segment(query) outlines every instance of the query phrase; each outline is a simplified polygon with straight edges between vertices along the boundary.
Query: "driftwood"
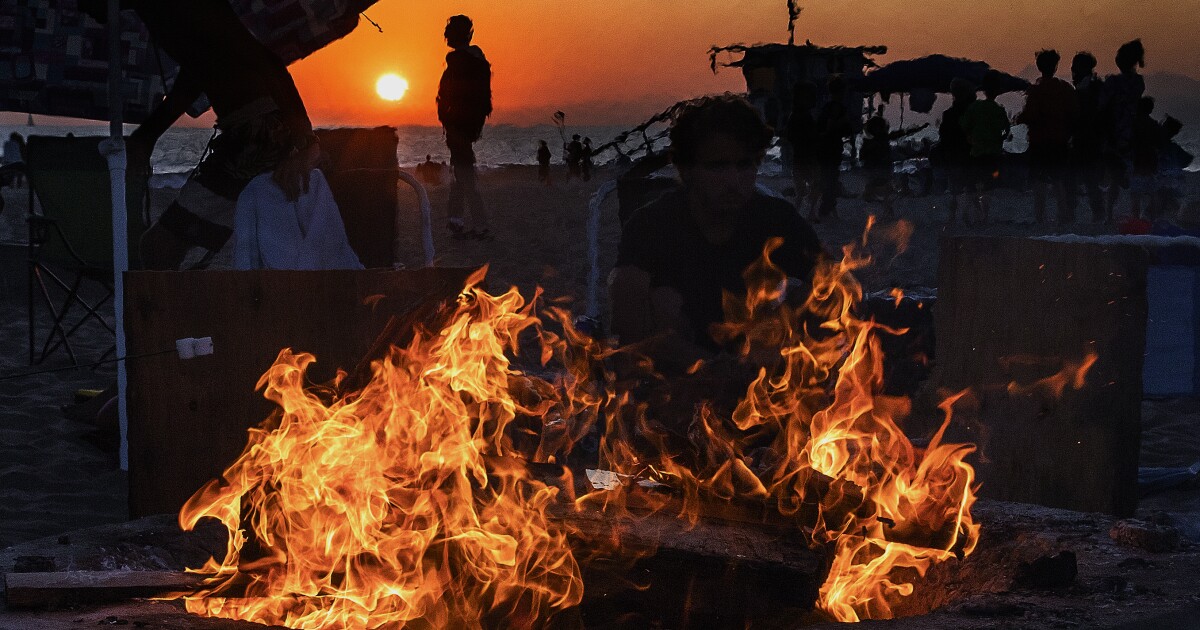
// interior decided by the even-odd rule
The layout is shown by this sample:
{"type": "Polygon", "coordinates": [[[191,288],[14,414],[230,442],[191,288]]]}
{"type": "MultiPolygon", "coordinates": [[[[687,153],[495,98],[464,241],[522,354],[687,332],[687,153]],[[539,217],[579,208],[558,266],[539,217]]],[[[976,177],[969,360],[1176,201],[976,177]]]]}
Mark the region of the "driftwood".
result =
{"type": "Polygon", "coordinates": [[[9,573],[5,575],[5,588],[7,604],[11,608],[38,608],[89,603],[104,603],[160,595],[168,592],[190,590],[202,580],[198,575],[178,572],[118,570],[114,571],[77,571],[22,573],[9,573]]]}

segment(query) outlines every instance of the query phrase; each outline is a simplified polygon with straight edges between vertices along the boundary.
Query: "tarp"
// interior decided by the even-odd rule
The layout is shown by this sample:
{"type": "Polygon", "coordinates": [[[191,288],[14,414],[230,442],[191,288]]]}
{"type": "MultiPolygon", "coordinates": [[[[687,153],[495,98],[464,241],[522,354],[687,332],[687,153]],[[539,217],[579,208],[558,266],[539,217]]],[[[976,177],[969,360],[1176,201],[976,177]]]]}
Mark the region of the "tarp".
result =
{"type": "MultiPolygon", "coordinates": [[[[100,120],[110,120],[107,94],[108,57],[106,28],[78,10],[75,0],[0,0],[0,110],[100,120]]],[[[289,64],[348,34],[357,25],[358,15],[376,0],[229,0],[250,31],[289,64]]],[[[162,97],[174,75],[177,64],[154,47],[144,27],[132,11],[121,12],[122,68],[125,122],[140,123],[162,97]]]]}
{"type": "MultiPolygon", "coordinates": [[[[852,82],[853,89],[867,93],[879,93],[886,96],[892,93],[912,93],[916,91],[930,91],[949,94],[951,81],[956,78],[964,78],[979,87],[985,73],[991,68],[986,62],[935,54],[915,59],[896,61],[878,68],[852,82]]],[[[1030,83],[1024,79],[1001,72],[1001,92],[1024,91],[1030,83]]]]}

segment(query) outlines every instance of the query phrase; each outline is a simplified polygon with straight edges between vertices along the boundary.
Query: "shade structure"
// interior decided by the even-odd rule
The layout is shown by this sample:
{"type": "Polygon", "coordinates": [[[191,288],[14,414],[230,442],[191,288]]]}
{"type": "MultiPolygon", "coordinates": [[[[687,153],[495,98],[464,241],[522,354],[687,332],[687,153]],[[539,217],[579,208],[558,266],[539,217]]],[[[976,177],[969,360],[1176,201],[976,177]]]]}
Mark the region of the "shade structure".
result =
{"type": "MultiPolygon", "coordinates": [[[[74,0],[1,0],[0,5],[0,110],[111,121],[108,93],[108,29],[79,10],[74,0]]],[[[376,0],[229,0],[247,28],[287,63],[303,58],[351,32],[358,23],[359,14],[376,0]]],[[[121,91],[125,122],[138,123],[148,115],[173,80],[178,66],[164,53],[158,51],[142,23],[132,11],[123,11],[118,19],[120,40],[119,65],[121,69],[121,91]]]]}
{"type": "MultiPolygon", "coordinates": [[[[986,62],[936,54],[913,59],[896,61],[876,69],[855,80],[852,87],[866,93],[879,93],[886,95],[893,93],[910,93],[917,90],[924,90],[941,93],[949,93],[951,81],[957,78],[968,80],[976,86],[980,85],[985,73],[992,69],[986,62]]],[[[1021,78],[1001,72],[1000,92],[1022,91],[1028,88],[1029,82],[1021,78]]]]}

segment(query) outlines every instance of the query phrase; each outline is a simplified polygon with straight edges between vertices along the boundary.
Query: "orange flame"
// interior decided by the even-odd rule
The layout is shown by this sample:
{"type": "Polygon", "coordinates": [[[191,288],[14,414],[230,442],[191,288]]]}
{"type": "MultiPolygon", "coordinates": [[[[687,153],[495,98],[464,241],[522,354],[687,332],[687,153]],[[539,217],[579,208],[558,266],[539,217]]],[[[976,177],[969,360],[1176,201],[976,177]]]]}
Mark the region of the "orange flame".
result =
{"type": "Polygon", "coordinates": [[[745,274],[746,298],[725,297],[726,322],[713,332],[740,350],[739,361],[695,363],[662,400],[648,399],[629,384],[658,379],[649,360],[630,349],[613,349],[575,331],[565,310],[547,310],[562,332],[552,332],[513,288],[497,298],[469,284],[455,311],[437,333],[423,333],[373,366],[374,377],[359,393],[304,386],[305,369],[315,358],[285,350],[258,384],[280,409],[262,428],[253,430],[245,453],[222,476],[193,495],[179,517],[186,530],[203,518],[218,518],[231,533],[225,557],[199,570],[209,576],[202,591],[186,597],[189,612],[307,628],[377,627],[419,620],[436,627],[536,626],[582,601],[580,566],[550,508],[597,505],[616,512],[670,509],[691,522],[704,518],[711,505],[737,501],[769,506],[836,555],[818,605],[840,621],[888,617],[897,598],[913,592],[905,576],[974,550],[980,529],[971,519],[974,471],[964,460],[974,447],[941,443],[960,392],[941,404],[946,420],[926,448],[915,448],[896,422],[909,412],[908,400],[882,396],[882,355],[877,335],[895,332],[854,315],[862,291],[850,272],[870,262],[854,245],[844,248],[842,261],[820,263],[800,305],[789,301],[794,283],[769,261],[779,241],[772,241],[745,274]],[[633,493],[604,489],[578,497],[533,478],[522,460],[559,463],[572,456],[585,438],[598,440],[598,464],[620,483],[653,481],[671,492],[642,494],[636,506],[625,503],[633,493]],[[537,338],[542,377],[518,368],[513,358],[529,334],[537,338]],[[745,374],[732,405],[713,395],[714,387],[740,382],[731,374],[745,374]],[[624,362],[639,378],[615,373],[613,362],[624,362]]]}

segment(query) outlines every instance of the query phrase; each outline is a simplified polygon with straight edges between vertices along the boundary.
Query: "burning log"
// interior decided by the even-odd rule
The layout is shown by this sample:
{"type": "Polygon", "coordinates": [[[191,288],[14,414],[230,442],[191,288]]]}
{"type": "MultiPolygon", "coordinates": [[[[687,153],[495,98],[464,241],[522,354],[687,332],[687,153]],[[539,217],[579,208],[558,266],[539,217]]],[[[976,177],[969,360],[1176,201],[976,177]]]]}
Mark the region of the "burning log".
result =
{"type": "Polygon", "coordinates": [[[128,571],[88,571],[9,573],[5,575],[5,591],[7,604],[11,608],[36,608],[91,603],[115,602],[138,597],[148,597],[193,589],[202,579],[198,575],[178,572],[128,571]]]}
{"type": "Polygon", "coordinates": [[[765,527],[704,521],[691,524],[664,512],[638,516],[609,516],[597,510],[553,514],[552,520],[568,530],[568,539],[580,562],[586,589],[580,608],[582,616],[591,622],[607,614],[638,610],[647,615],[662,615],[652,620],[670,627],[686,625],[687,616],[730,621],[760,617],[768,611],[757,606],[786,607],[794,611],[811,611],[828,571],[832,548],[809,546],[808,537],[797,528],[791,532],[770,531],[765,527]]]}

